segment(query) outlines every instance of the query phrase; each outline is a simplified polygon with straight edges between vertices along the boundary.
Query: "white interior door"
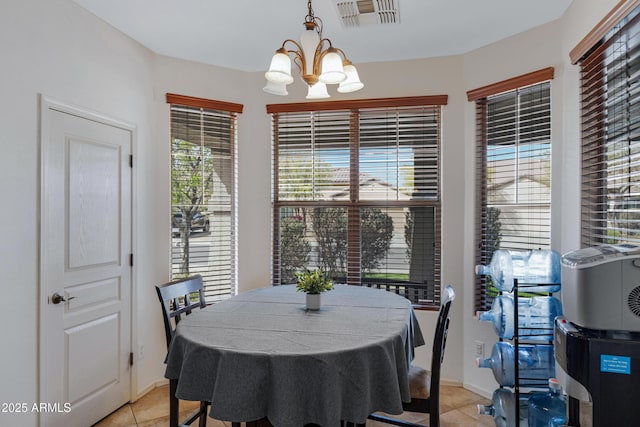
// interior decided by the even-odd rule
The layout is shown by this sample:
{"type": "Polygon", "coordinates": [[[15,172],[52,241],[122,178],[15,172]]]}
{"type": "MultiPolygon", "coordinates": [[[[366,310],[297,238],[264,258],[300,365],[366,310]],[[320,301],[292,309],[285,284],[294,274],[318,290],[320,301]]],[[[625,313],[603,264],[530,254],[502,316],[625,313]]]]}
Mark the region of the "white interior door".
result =
{"type": "Polygon", "coordinates": [[[129,159],[132,147],[133,130],[110,120],[59,105],[43,98],[41,120],[41,222],[40,245],[40,401],[53,406],[40,413],[40,426],[89,426],[130,400],[131,304],[131,171],[129,159]]]}

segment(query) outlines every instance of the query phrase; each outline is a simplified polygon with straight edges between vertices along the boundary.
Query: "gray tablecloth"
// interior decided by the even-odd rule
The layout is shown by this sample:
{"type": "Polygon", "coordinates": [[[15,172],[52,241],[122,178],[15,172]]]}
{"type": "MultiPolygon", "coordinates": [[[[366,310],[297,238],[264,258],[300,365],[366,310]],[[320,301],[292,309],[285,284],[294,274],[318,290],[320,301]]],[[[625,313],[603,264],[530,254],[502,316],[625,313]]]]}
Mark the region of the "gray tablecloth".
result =
{"type": "Polygon", "coordinates": [[[356,286],[336,285],[334,290],[322,294],[322,309],[316,312],[305,310],[305,294],[296,292],[293,284],[253,290],[193,313],[180,322],[168,355],[165,377],[178,380],[177,397],[188,400],[207,400],[212,402],[210,414],[213,418],[231,421],[250,421],[267,417],[275,427],[300,427],[310,422],[326,427],[339,426],[341,420],[364,423],[368,414],[379,411],[397,414],[402,412],[402,401],[410,400],[407,378],[408,365],[413,358],[413,348],[425,343],[410,303],[406,298],[385,291],[356,286]]]}

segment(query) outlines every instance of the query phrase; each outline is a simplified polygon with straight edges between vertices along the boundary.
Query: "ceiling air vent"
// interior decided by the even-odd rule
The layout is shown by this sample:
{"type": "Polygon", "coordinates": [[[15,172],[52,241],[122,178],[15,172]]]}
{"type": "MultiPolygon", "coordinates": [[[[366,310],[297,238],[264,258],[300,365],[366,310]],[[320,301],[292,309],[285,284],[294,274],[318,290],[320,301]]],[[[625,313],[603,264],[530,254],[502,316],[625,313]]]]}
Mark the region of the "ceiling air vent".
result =
{"type": "Polygon", "coordinates": [[[342,23],[343,27],[348,28],[387,24],[395,24],[399,23],[398,0],[334,0],[342,23]]]}

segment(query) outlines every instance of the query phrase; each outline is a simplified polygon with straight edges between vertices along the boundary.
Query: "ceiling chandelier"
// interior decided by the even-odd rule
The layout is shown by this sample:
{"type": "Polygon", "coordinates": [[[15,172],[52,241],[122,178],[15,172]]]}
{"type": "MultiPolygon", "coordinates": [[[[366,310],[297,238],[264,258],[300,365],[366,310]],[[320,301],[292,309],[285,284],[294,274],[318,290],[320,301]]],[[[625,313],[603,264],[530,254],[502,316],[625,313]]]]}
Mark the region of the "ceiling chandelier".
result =
{"type": "Polygon", "coordinates": [[[364,86],[360,80],[355,66],[349,61],[343,51],[333,46],[330,40],[322,37],[322,20],[314,16],[311,0],[308,0],[308,11],[304,23],[305,29],[300,37],[300,43],[290,39],[285,40],[272,58],[269,69],[265,74],[267,83],[263,90],[269,93],[283,96],[288,95],[286,85],[292,83],[294,79],[291,73],[291,53],[302,77],[308,86],[307,99],[316,99],[329,98],[326,84],[339,84],[337,91],[343,93],[357,91],[364,86]]]}

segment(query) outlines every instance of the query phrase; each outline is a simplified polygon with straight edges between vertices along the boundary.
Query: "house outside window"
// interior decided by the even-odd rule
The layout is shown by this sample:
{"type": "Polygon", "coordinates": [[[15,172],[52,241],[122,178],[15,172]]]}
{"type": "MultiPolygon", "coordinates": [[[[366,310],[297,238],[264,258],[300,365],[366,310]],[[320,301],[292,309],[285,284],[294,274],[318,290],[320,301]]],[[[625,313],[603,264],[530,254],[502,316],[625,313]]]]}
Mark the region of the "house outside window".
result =
{"type": "MultiPolygon", "coordinates": [[[[550,249],[551,245],[551,102],[551,91],[550,80],[553,75],[553,69],[546,69],[468,92],[469,100],[476,101],[476,154],[476,264],[488,264],[495,250],[500,249],[523,250],[550,249]]],[[[476,277],[475,310],[487,310],[498,292],[488,277],[476,277]]]]}
{"type": "Polygon", "coordinates": [[[322,110],[315,110],[316,103],[306,104],[299,110],[283,104],[267,106],[272,115],[273,146],[273,283],[278,284],[295,283],[295,273],[305,269],[324,268],[335,282],[378,287],[404,295],[418,305],[438,306],[440,294],[440,150],[441,106],[446,104],[446,96],[430,97],[387,99],[369,107],[360,102],[355,105],[345,101],[333,102],[330,110],[321,102],[322,110]]]}
{"type": "Polygon", "coordinates": [[[173,280],[196,274],[202,274],[206,300],[213,302],[233,296],[236,290],[236,165],[235,156],[237,136],[237,114],[243,110],[241,105],[167,94],[167,101],[170,105],[171,124],[171,275],[173,280]]]}

